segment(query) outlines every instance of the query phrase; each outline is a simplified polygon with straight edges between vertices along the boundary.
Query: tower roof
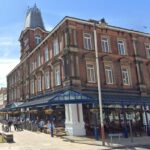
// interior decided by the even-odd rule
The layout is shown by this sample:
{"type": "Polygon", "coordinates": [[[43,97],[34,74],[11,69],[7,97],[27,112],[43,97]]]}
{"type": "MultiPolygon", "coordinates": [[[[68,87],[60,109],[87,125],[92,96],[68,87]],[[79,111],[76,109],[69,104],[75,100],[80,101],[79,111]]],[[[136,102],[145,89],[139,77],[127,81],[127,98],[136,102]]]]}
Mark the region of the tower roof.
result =
{"type": "Polygon", "coordinates": [[[29,28],[33,28],[31,29],[38,27],[39,27],[45,30],[45,29],[42,18],[40,10],[39,10],[36,5],[35,3],[34,7],[30,8],[28,8],[25,21],[24,28],[24,29],[29,28]]]}

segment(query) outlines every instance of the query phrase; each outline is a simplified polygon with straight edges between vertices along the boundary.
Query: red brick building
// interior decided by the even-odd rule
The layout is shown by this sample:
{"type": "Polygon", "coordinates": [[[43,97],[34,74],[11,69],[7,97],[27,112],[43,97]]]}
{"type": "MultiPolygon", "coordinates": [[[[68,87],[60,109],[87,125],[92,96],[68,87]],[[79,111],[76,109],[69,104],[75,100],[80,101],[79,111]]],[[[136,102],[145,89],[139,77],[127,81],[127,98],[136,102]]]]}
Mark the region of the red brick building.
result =
{"type": "Polygon", "coordinates": [[[115,122],[117,128],[112,130],[121,130],[121,121],[127,122],[130,117],[135,124],[141,122],[141,126],[148,125],[149,115],[146,110],[149,110],[150,100],[150,34],[109,25],[103,18],[99,21],[91,20],[85,20],[69,17],[64,17],[49,33],[45,30],[39,9],[36,6],[28,10],[25,22],[25,27],[21,33],[19,40],[21,44],[21,52],[20,63],[7,75],[8,97],[8,103],[19,102],[26,102],[19,108],[39,109],[37,108],[45,109],[45,107],[52,107],[56,110],[57,106],[63,105],[65,114],[65,126],[71,135],[85,135],[85,131],[89,135],[88,130],[89,124],[94,124],[92,118],[91,108],[93,108],[93,103],[97,103],[97,83],[95,54],[94,35],[94,28],[96,31],[97,42],[101,81],[102,97],[104,113],[104,118],[105,124],[109,124],[111,129],[111,124],[115,122]],[[68,92],[67,99],[66,101],[65,97],[68,92]]]}

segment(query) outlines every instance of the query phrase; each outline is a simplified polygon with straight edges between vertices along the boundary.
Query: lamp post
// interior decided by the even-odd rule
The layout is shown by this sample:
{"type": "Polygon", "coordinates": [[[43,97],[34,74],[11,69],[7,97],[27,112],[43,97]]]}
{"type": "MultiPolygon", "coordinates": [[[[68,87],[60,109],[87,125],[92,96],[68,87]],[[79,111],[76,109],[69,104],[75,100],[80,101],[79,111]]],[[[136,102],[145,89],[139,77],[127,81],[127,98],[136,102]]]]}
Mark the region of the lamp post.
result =
{"type": "Polygon", "coordinates": [[[103,147],[105,144],[105,137],[104,126],[103,117],[102,102],[101,88],[100,75],[99,63],[98,54],[97,40],[96,25],[94,22],[94,43],[95,49],[96,63],[97,73],[97,77],[98,91],[98,96],[99,104],[100,118],[101,131],[102,143],[103,147]]]}

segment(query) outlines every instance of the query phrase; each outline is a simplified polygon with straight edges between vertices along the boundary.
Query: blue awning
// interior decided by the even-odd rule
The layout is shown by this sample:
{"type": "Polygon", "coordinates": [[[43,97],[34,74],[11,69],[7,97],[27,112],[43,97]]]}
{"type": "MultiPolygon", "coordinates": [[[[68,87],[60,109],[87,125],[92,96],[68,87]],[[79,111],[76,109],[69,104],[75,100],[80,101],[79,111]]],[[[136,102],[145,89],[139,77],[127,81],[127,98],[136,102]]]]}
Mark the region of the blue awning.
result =
{"type": "Polygon", "coordinates": [[[106,104],[122,104],[131,105],[142,104],[143,102],[141,98],[141,96],[129,95],[112,95],[106,94],[108,95],[102,95],[103,103],[106,104]]]}
{"type": "Polygon", "coordinates": [[[62,104],[69,104],[86,103],[95,103],[96,101],[97,100],[92,97],[88,96],[79,92],[71,90],[68,90],[60,92],[54,94],[43,97],[37,98],[31,101],[26,102],[19,106],[18,108],[23,108],[30,107],[28,108],[37,107],[48,106],[62,104]]]}
{"type": "Polygon", "coordinates": [[[13,103],[6,105],[5,108],[0,109],[1,112],[7,112],[8,111],[17,109],[19,105],[20,107],[20,105],[24,103],[22,102],[13,102],[13,103]]]}
{"type": "Polygon", "coordinates": [[[81,104],[86,103],[95,103],[97,100],[93,97],[91,97],[87,95],[80,92],[75,91],[71,90],[66,90],[68,91],[64,91],[64,92],[57,95],[55,96],[57,97],[55,97],[49,101],[50,106],[51,105],[60,104],[72,104],[83,103],[81,104]]]}
{"type": "Polygon", "coordinates": [[[114,104],[115,105],[119,104],[120,105],[124,104],[125,105],[146,105],[150,106],[150,97],[146,96],[134,95],[126,95],[122,94],[124,95],[112,94],[103,94],[102,96],[102,100],[103,104],[109,105],[110,103],[110,105],[114,104]]]}

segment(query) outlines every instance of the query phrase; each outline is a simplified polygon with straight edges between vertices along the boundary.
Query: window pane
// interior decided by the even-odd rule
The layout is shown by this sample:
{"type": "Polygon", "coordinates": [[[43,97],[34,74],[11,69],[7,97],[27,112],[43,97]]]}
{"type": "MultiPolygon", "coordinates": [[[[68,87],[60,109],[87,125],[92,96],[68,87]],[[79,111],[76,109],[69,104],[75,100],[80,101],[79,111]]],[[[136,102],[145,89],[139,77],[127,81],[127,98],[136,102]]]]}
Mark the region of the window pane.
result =
{"type": "Polygon", "coordinates": [[[118,41],[118,48],[119,52],[121,55],[125,55],[126,54],[124,42],[122,41],[118,41]]]}
{"type": "Polygon", "coordinates": [[[41,36],[39,35],[35,35],[35,44],[38,45],[41,41],[41,36]]]}
{"type": "Polygon", "coordinates": [[[92,50],[92,46],[91,35],[87,33],[84,33],[84,47],[85,49],[92,50]]]}
{"type": "Polygon", "coordinates": [[[102,50],[105,52],[109,52],[110,51],[109,47],[109,43],[107,38],[102,38],[102,50]]]}
{"type": "Polygon", "coordinates": [[[50,80],[49,71],[48,71],[46,72],[45,73],[45,88],[48,89],[50,88],[50,80]]]}
{"type": "Polygon", "coordinates": [[[87,67],[87,78],[88,82],[90,82],[95,83],[96,81],[95,74],[95,70],[94,65],[88,64],[87,67]]]}
{"type": "Polygon", "coordinates": [[[49,60],[49,56],[48,47],[46,47],[45,50],[45,62],[47,62],[49,60]]]}
{"type": "Polygon", "coordinates": [[[55,39],[53,43],[54,56],[56,56],[59,52],[59,48],[58,39],[55,39]]]}
{"type": "Polygon", "coordinates": [[[122,71],[123,84],[125,85],[129,85],[130,83],[129,76],[129,72],[127,68],[123,68],[122,71]]]}
{"type": "Polygon", "coordinates": [[[61,83],[60,76],[60,71],[58,66],[55,70],[55,84],[56,86],[61,84],[60,81],[61,83]]]}
{"type": "Polygon", "coordinates": [[[113,75],[112,68],[109,66],[105,66],[105,71],[106,83],[109,84],[113,84],[113,75]]]}

